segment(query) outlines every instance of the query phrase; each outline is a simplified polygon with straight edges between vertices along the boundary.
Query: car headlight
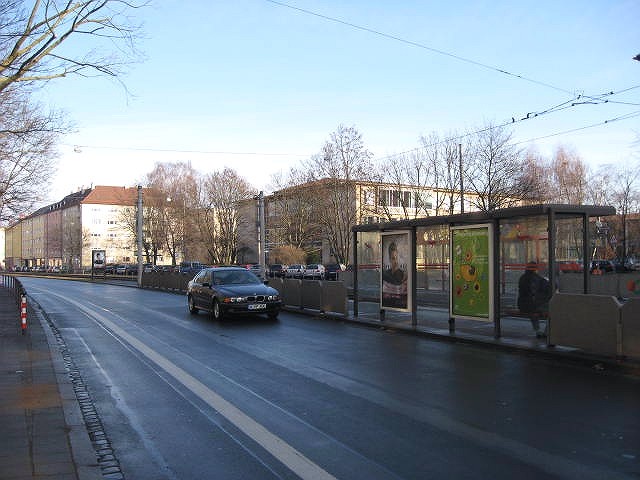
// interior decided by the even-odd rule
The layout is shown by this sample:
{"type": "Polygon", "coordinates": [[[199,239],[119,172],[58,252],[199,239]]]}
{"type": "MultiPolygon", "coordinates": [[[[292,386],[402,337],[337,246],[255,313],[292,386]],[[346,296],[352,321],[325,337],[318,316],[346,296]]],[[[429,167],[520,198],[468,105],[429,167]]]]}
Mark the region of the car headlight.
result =
{"type": "Polygon", "coordinates": [[[267,295],[267,300],[270,301],[278,301],[279,299],[279,295],[269,295],[268,297],[267,295]]]}
{"type": "Polygon", "coordinates": [[[225,303],[238,303],[245,302],[247,298],[243,297],[227,297],[222,301],[225,303]]]}

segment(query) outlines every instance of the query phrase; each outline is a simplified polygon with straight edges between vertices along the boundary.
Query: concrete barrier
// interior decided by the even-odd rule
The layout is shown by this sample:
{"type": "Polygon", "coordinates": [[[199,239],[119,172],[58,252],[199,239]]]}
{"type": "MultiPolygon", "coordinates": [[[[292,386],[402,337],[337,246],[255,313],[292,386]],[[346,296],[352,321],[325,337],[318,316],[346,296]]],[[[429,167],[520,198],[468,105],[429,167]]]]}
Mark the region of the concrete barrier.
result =
{"type": "Polygon", "coordinates": [[[301,290],[302,300],[302,307],[307,309],[316,310],[322,310],[322,282],[318,280],[304,280],[301,290]]]}
{"type": "Polygon", "coordinates": [[[578,348],[590,353],[608,356],[621,355],[620,333],[621,303],[613,296],[556,293],[550,301],[550,321],[549,344],[567,346],[578,348]]]}
{"type": "Polygon", "coordinates": [[[622,356],[625,356],[640,359],[640,298],[633,298],[628,301],[621,307],[622,356]]]}
{"type": "MultiPolygon", "coordinates": [[[[621,298],[640,298],[640,273],[636,272],[630,272],[626,273],[608,273],[601,275],[590,275],[591,289],[591,294],[604,295],[612,295],[621,298]]],[[[583,289],[583,279],[582,274],[568,273],[559,275],[559,288],[562,293],[582,293],[583,289]]]]}
{"type": "Polygon", "coordinates": [[[591,275],[590,281],[591,283],[591,294],[610,296],[616,297],[620,296],[620,276],[616,274],[608,274],[604,275],[591,275]]]}
{"type": "Polygon", "coordinates": [[[282,285],[282,289],[279,290],[282,301],[284,305],[290,306],[298,308],[303,308],[302,295],[302,280],[296,279],[289,279],[285,278],[282,285]]]}
{"type": "Polygon", "coordinates": [[[336,313],[344,315],[348,315],[347,288],[343,281],[332,281],[328,282],[323,282],[322,289],[322,311],[329,313],[336,313]]]}
{"type": "Polygon", "coordinates": [[[173,272],[145,272],[142,276],[142,288],[153,288],[172,291],[186,292],[188,282],[193,278],[193,275],[173,272]]]}

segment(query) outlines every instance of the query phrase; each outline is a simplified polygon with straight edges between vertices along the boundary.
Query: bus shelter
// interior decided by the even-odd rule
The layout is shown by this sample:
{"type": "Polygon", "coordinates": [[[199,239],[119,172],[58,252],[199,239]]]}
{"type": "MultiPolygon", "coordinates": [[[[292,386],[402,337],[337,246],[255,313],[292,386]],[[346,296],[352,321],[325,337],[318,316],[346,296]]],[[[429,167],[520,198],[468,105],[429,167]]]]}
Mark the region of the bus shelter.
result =
{"type": "Polygon", "coordinates": [[[429,217],[355,226],[352,230],[354,252],[353,285],[353,315],[358,318],[361,302],[378,303],[380,320],[391,312],[409,316],[412,328],[419,327],[431,317],[446,317],[450,333],[454,333],[457,319],[472,320],[493,324],[494,338],[501,338],[501,318],[523,316],[518,309],[518,279],[534,263],[539,274],[547,278],[554,292],[587,294],[591,292],[589,266],[600,241],[596,229],[600,218],[616,214],[614,207],[574,205],[542,204],[481,212],[429,217]]]}

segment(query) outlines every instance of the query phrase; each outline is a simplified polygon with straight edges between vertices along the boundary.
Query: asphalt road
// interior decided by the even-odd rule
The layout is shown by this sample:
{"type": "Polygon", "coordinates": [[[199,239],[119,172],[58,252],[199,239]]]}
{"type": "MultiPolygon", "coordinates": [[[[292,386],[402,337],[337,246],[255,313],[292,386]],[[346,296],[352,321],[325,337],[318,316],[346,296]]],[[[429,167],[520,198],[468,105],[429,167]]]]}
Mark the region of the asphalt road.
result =
{"type": "Polygon", "coordinates": [[[640,478],[640,380],[542,358],[441,341],[284,312],[275,323],[263,317],[231,319],[218,324],[204,314],[189,316],[185,296],[126,287],[23,277],[27,293],[38,302],[60,332],[93,400],[126,479],[367,479],[621,479],[640,478]]]}

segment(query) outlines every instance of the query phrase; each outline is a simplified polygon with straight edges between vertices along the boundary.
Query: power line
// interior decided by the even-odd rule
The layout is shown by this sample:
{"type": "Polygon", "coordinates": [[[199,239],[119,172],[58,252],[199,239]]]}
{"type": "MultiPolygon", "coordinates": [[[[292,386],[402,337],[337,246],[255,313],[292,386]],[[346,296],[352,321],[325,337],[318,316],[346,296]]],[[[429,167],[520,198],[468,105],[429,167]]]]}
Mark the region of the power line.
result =
{"type": "MultiPolygon", "coordinates": [[[[373,160],[376,161],[382,161],[418,151],[423,149],[440,145],[489,131],[497,128],[506,127],[513,122],[507,122],[502,124],[488,127],[478,130],[445,139],[398,153],[385,156],[373,160]]],[[[636,111],[597,123],[577,128],[554,133],[514,143],[513,145],[518,145],[544,139],[571,133],[612,123],[640,116],[640,111],[636,111]]],[[[524,120],[516,120],[516,122],[524,120]]]]}
{"type": "Polygon", "coordinates": [[[577,128],[554,133],[547,135],[515,143],[513,145],[517,145],[530,142],[562,135],[592,128],[605,125],[619,121],[625,120],[639,116],[640,116],[640,111],[633,112],[597,123],[577,128]]]}
{"type": "Polygon", "coordinates": [[[186,153],[201,154],[224,155],[243,155],[266,156],[285,156],[306,157],[310,155],[306,154],[284,153],[245,152],[223,151],[188,150],[174,149],[163,149],[147,147],[127,147],[107,146],[85,145],[79,145],[61,144],[66,146],[73,147],[76,153],[81,153],[81,148],[95,149],[116,150],[139,151],[143,151],[163,153],[186,153]]]}
{"type": "Polygon", "coordinates": [[[490,65],[467,58],[417,42],[409,40],[356,24],[291,5],[286,3],[274,0],[266,0],[267,2],[294,10],[326,20],[337,23],[356,29],[419,48],[477,66],[532,83],[556,90],[565,93],[573,94],[573,92],[563,88],[547,83],[523,76],[523,75],[512,73],[504,69],[490,65]]]}
{"type": "MultiPolygon", "coordinates": [[[[520,118],[512,117],[508,120],[502,123],[452,137],[426,145],[419,146],[402,152],[381,157],[375,160],[380,161],[419,151],[425,148],[436,146],[459,140],[495,129],[510,126],[525,121],[540,117],[547,114],[556,112],[582,105],[597,104],[611,102],[606,100],[598,100],[597,97],[587,97],[580,95],[573,99],[562,103],[539,112],[530,112],[520,118]],[[580,99],[587,98],[595,100],[586,102],[580,99]]],[[[640,115],[640,112],[633,112],[600,123],[565,131],[516,143],[516,145],[554,136],[565,134],[626,119],[640,115]]],[[[603,97],[619,94],[635,88],[639,88],[639,85],[616,92],[609,92],[600,96],[603,97]]]]}

